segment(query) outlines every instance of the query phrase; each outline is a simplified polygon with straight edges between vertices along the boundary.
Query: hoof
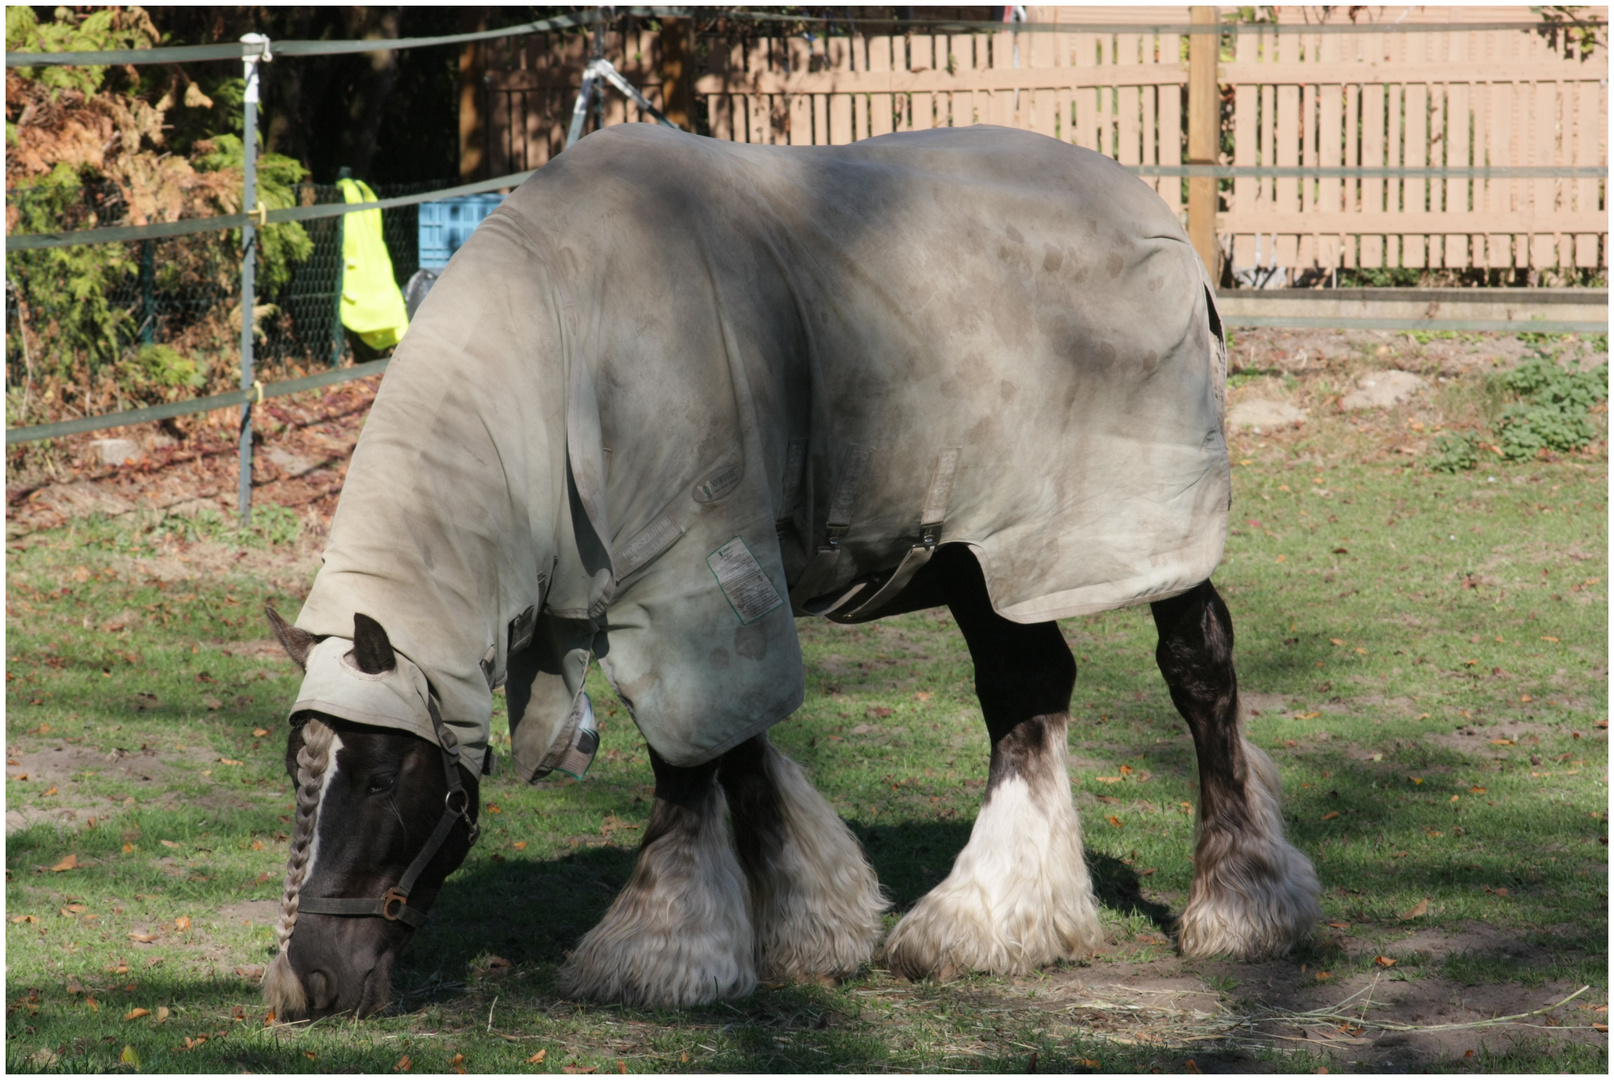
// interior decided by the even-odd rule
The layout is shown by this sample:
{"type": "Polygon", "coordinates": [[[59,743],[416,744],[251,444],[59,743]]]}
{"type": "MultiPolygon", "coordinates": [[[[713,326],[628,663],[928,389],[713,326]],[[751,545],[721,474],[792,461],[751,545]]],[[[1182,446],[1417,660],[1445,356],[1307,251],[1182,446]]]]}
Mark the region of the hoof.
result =
{"type": "Polygon", "coordinates": [[[919,902],[890,935],[884,952],[891,972],[910,979],[933,977],[944,980],[969,971],[1019,975],[1073,956],[1102,938],[1089,876],[1082,856],[1079,819],[1071,803],[1062,753],[1048,776],[1015,776],[999,784],[990,795],[950,875],[919,902]]]}
{"type": "Polygon", "coordinates": [[[851,976],[869,961],[882,928],[882,915],[888,906],[859,842],[825,799],[811,785],[799,766],[768,745],[763,765],[782,806],[782,826],[776,843],[747,863],[752,900],[751,913],[756,935],[758,976],[770,982],[819,982],[851,976]]]}
{"type": "Polygon", "coordinates": [[[1321,916],[1318,881],[1309,860],[1285,840],[1264,842],[1261,852],[1242,850],[1201,873],[1197,868],[1188,904],[1178,924],[1178,939],[1183,956],[1197,959],[1221,955],[1238,960],[1259,960],[1281,956],[1312,934],[1321,916]]]}
{"type": "Polygon", "coordinates": [[[562,968],[561,987],[566,996],[652,1008],[679,1008],[748,995],[755,989],[754,943],[739,866],[732,852],[722,818],[723,796],[715,785],[692,825],[674,829],[651,841],[641,851],[632,877],[599,924],[585,935],[562,968]]]}
{"type": "Polygon", "coordinates": [[[1246,794],[1250,827],[1240,833],[1204,828],[1197,844],[1188,903],[1178,925],[1179,947],[1186,958],[1225,956],[1240,960],[1258,960],[1282,955],[1313,933],[1321,916],[1319,882],[1310,860],[1284,838],[1277,771],[1265,753],[1246,742],[1243,749],[1250,769],[1246,794]]]}

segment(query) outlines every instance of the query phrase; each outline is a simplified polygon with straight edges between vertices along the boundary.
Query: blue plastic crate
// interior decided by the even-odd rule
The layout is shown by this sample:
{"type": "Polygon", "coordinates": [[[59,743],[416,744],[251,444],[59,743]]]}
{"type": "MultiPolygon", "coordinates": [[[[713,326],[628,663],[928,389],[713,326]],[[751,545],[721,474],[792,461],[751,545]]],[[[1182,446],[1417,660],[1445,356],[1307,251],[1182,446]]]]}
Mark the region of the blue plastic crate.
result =
{"type": "Polygon", "coordinates": [[[423,269],[440,269],[446,266],[454,253],[469,237],[482,220],[491,214],[504,199],[503,195],[492,193],[464,196],[438,201],[420,203],[419,208],[419,266],[423,269]]]}

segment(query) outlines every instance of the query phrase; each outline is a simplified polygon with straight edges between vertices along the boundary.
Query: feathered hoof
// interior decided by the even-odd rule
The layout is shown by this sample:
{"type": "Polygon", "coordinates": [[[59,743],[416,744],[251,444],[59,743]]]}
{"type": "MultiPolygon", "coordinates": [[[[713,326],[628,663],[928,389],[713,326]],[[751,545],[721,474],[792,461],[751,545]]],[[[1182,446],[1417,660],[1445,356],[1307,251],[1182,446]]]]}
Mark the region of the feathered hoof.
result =
{"type": "Polygon", "coordinates": [[[652,1008],[680,1008],[751,994],[756,987],[755,941],[747,910],[741,870],[730,846],[722,817],[723,797],[715,785],[697,813],[643,847],[632,877],[599,924],[584,936],[561,970],[561,987],[566,996],[652,1008]]]}
{"type": "Polygon", "coordinates": [[[918,902],[889,936],[884,953],[891,972],[912,979],[932,977],[944,980],[970,971],[998,974],[1021,974],[1072,957],[1098,943],[1102,935],[1097,910],[1081,848],[1079,818],[1071,805],[1062,757],[1042,775],[1009,778],[993,790],[949,876],[918,902]]]}
{"type": "Polygon", "coordinates": [[[1210,866],[1197,866],[1188,904],[1178,924],[1178,942],[1183,956],[1198,959],[1220,956],[1247,961],[1268,959],[1286,954],[1300,941],[1311,936],[1321,916],[1319,883],[1309,859],[1283,839],[1270,839],[1230,854],[1210,866]]]}
{"type": "Polygon", "coordinates": [[[813,789],[800,767],[769,745],[764,762],[769,779],[781,802],[783,828],[778,845],[757,856],[749,868],[759,977],[771,982],[819,982],[851,976],[869,962],[882,929],[882,915],[889,905],[856,837],[823,797],[813,789]]]}

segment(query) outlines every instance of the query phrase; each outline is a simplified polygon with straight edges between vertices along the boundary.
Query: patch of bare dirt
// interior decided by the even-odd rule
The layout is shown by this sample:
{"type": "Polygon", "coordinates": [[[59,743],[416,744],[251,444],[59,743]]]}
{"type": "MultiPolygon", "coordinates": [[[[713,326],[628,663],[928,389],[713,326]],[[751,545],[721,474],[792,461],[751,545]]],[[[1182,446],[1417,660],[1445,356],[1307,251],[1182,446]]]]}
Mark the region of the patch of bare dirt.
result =
{"type": "MultiPolygon", "coordinates": [[[[1550,965],[1552,953],[1504,928],[1473,923],[1453,931],[1398,927],[1348,927],[1325,944],[1311,964],[1292,959],[1252,964],[1227,961],[1190,962],[1172,954],[1156,960],[1136,953],[1137,943],[1106,944],[1088,964],[1054,969],[1016,982],[1016,988],[1036,993],[1016,1006],[1031,1005],[1050,1013],[1050,1031],[1061,1016],[1090,1035],[1162,1048],[1196,1062],[1192,1071],[1287,1071],[1283,1064],[1251,1051],[1267,1047],[1334,1059],[1339,1069],[1409,1072],[1468,1062],[1481,1045],[1498,1053],[1519,1037],[1599,1044],[1607,1037],[1590,1026],[1607,1018],[1593,1009],[1607,1001],[1588,992],[1550,1013],[1523,1017],[1568,998],[1580,985],[1557,979],[1532,986],[1519,982],[1463,983],[1434,973],[1447,958],[1465,953],[1504,963],[1522,973],[1550,965]],[[1327,968],[1346,959],[1381,957],[1394,962],[1363,973],[1337,976],[1327,968]],[[1506,1017],[1521,1017],[1510,1023],[1472,1026],[1506,1017]],[[1401,963],[1415,964],[1410,973],[1396,971],[1401,963]]],[[[1146,945],[1167,947],[1166,939],[1143,935],[1146,945]]],[[[1303,1057],[1295,1066],[1311,1071],[1303,1057]]]]}
{"type": "Polygon", "coordinates": [[[8,750],[6,770],[7,780],[6,834],[40,824],[53,824],[59,828],[77,828],[94,816],[98,821],[106,820],[135,801],[133,796],[120,800],[79,794],[80,783],[91,774],[117,778],[143,786],[149,784],[153,792],[166,791],[174,775],[215,757],[201,750],[159,750],[144,746],[136,751],[119,748],[106,752],[91,747],[66,743],[29,752],[13,746],[8,750]]]}

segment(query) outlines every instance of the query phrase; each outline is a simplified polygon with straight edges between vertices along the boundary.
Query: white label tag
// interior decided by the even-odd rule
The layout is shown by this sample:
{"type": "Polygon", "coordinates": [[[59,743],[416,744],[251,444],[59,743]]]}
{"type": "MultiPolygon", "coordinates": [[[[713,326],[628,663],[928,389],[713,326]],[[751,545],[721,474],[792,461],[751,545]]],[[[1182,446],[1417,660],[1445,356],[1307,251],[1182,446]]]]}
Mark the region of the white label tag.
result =
{"type": "Polygon", "coordinates": [[[741,537],[736,537],[707,557],[708,564],[729,603],[743,624],[755,622],[783,604],[783,599],[741,537]]]}

